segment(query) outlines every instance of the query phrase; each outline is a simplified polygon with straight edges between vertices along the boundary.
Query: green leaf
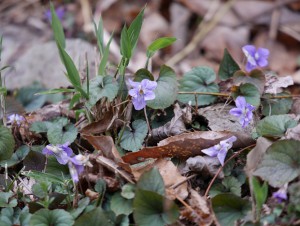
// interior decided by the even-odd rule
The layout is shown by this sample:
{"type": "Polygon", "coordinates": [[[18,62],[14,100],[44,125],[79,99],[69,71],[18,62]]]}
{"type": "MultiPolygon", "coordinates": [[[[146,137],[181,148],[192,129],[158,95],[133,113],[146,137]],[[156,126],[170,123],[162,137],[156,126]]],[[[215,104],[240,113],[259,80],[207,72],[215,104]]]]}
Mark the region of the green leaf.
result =
{"type": "Polygon", "coordinates": [[[56,124],[51,126],[48,130],[47,133],[47,137],[50,143],[54,145],[61,144],[68,142],[72,143],[76,138],[78,133],[77,128],[72,124],[70,123],[66,125],[61,124],[61,125],[56,124]]]}
{"type": "Polygon", "coordinates": [[[75,220],[86,208],[90,202],[90,201],[89,197],[86,197],[82,199],[78,202],[78,206],[70,211],[70,213],[75,220]]]}
{"type": "Polygon", "coordinates": [[[264,91],[266,80],[264,72],[258,69],[254,69],[256,70],[252,70],[249,74],[247,74],[243,71],[238,71],[234,74],[233,78],[234,84],[240,85],[241,84],[249,83],[254,85],[259,91],[261,95],[264,91]]]}
{"type": "Polygon", "coordinates": [[[24,175],[28,177],[30,177],[38,181],[44,181],[49,182],[56,183],[64,185],[65,183],[65,181],[60,177],[62,176],[55,176],[55,175],[43,172],[38,172],[40,171],[31,170],[33,171],[24,172],[24,175]]]}
{"type": "MultiPolygon", "coordinates": [[[[292,98],[280,98],[274,99],[276,98],[270,98],[274,95],[266,94],[263,96],[264,98],[262,101],[262,114],[265,116],[275,115],[286,114],[289,112],[292,106],[293,102],[292,98]]],[[[290,95],[287,93],[280,93],[275,96],[283,96],[290,95]]]]}
{"type": "Polygon", "coordinates": [[[51,24],[54,35],[55,40],[64,50],[65,48],[65,38],[63,28],[59,19],[56,14],[55,9],[52,3],[50,3],[50,7],[51,13],[52,22],[51,24]]]}
{"type": "Polygon", "coordinates": [[[300,143],[299,141],[291,140],[279,140],[271,145],[267,150],[261,162],[258,166],[256,170],[254,171],[254,175],[260,177],[274,187],[282,187],[286,183],[291,181],[300,175],[300,150],[299,152],[300,143]]]}
{"type": "Polygon", "coordinates": [[[151,170],[147,171],[144,173],[142,175],[139,179],[138,183],[137,184],[137,188],[141,189],[155,192],[163,196],[164,194],[165,196],[165,187],[163,179],[159,172],[160,171],[156,168],[152,168],[151,170]]]}
{"type": "Polygon", "coordinates": [[[0,192],[0,207],[16,207],[18,203],[17,201],[18,200],[14,198],[14,193],[12,192],[0,192]]]}
{"type": "Polygon", "coordinates": [[[132,22],[127,31],[129,37],[131,49],[131,53],[132,55],[137,44],[138,39],[141,29],[143,21],[143,17],[145,8],[144,7],[132,22]]]}
{"type": "Polygon", "coordinates": [[[24,160],[24,159],[28,154],[30,150],[28,146],[24,145],[22,145],[14,152],[11,158],[7,160],[0,161],[0,165],[1,167],[5,167],[5,164],[8,168],[9,167],[13,166],[19,163],[24,160]]]}
{"type": "Polygon", "coordinates": [[[249,201],[232,194],[219,194],[212,198],[212,206],[217,219],[221,226],[222,225],[235,225],[235,222],[239,219],[243,219],[248,213],[251,209],[251,205],[249,201]]]}
{"type": "Polygon", "coordinates": [[[114,222],[110,219],[110,215],[109,217],[110,212],[104,211],[103,211],[101,207],[97,207],[99,208],[96,208],[91,211],[85,213],[78,218],[75,223],[74,226],[85,226],[89,225],[105,226],[114,226],[114,222]]]}
{"type": "Polygon", "coordinates": [[[237,178],[230,176],[225,178],[224,178],[222,182],[222,183],[225,187],[227,190],[228,191],[233,194],[240,197],[241,195],[241,185],[242,185],[237,178]]]}
{"type": "Polygon", "coordinates": [[[93,19],[94,28],[97,40],[97,42],[99,50],[101,56],[103,56],[104,49],[103,28],[103,21],[101,16],[98,23],[98,28],[97,26],[94,20],[93,19]]]}
{"type": "MultiPolygon", "coordinates": [[[[143,120],[137,120],[132,123],[132,130],[130,130],[127,126],[125,129],[122,136],[121,140],[120,145],[123,149],[131,151],[137,151],[141,148],[145,138],[146,138],[148,132],[148,128],[146,122],[143,120]]],[[[121,132],[120,131],[119,136],[121,136],[121,132]]]]}
{"type": "Polygon", "coordinates": [[[22,210],[19,208],[15,208],[13,209],[12,207],[2,208],[0,218],[1,226],[10,226],[14,225],[29,226],[29,221],[31,217],[31,215],[29,212],[29,211],[28,207],[25,206],[22,210]]]}
{"type": "Polygon", "coordinates": [[[6,160],[10,159],[13,154],[15,143],[15,142],[14,138],[9,129],[5,127],[0,125],[0,161],[6,160]]]}
{"type": "Polygon", "coordinates": [[[112,197],[110,203],[111,210],[117,215],[115,216],[122,215],[120,214],[128,215],[132,213],[133,209],[133,200],[131,199],[126,199],[121,196],[120,192],[116,192],[112,197]]]}
{"type": "Polygon", "coordinates": [[[262,186],[259,181],[256,177],[252,177],[252,182],[254,197],[255,197],[256,207],[257,214],[260,215],[262,207],[266,200],[268,195],[268,185],[265,181],[262,186]]]}
{"type": "Polygon", "coordinates": [[[236,63],[226,48],[224,50],[224,54],[221,62],[220,65],[218,73],[219,76],[222,81],[226,80],[232,77],[234,73],[240,69],[239,65],[236,63]]]}
{"type": "Polygon", "coordinates": [[[98,179],[96,183],[94,188],[96,192],[97,192],[102,195],[105,193],[106,189],[106,181],[103,179],[98,179]]]}
{"type": "Polygon", "coordinates": [[[90,97],[86,105],[90,108],[94,106],[101,98],[106,97],[107,97],[109,101],[113,101],[113,99],[117,96],[118,90],[118,84],[112,76],[97,76],[97,77],[91,80],[90,81],[90,97]]]}
{"type": "MultiPolygon", "coordinates": [[[[183,78],[179,81],[180,85],[179,90],[181,92],[211,92],[218,93],[219,89],[218,85],[214,83],[216,76],[215,72],[211,68],[207,67],[195,67],[190,71],[184,74],[183,78]]],[[[216,99],[216,97],[211,95],[197,95],[198,105],[199,106],[207,105],[213,103],[216,99]]],[[[178,99],[180,101],[184,103],[189,103],[191,100],[191,103],[194,107],[196,104],[195,99],[195,95],[193,94],[179,94],[178,99]]]]}
{"type": "Polygon", "coordinates": [[[137,189],[137,190],[133,205],[134,207],[134,211],[133,215],[135,220],[135,223],[140,226],[161,226],[168,225],[174,223],[178,219],[179,215],[178,207],[176,205],[173,201],[168,200],[161,195],[154,192],[141,189],[137,189]]]}
{"type": "Polygon", "coordinates": [[[272,137],[279,137],[283,136],[288,128],[292,128],[296,126],[297,125],[297,121],[293,120],[290,116],[286,115],[276,115],[272,116],[268,116],[263,119],[259,121],[256,127],[256,132],[257,136],[272,137]]]}
{"type": "Polygon", "coordinates": [[[37,121],[33,123],[32,123],[30,127],[30,131],[32,131],[38,133],[46,133],[51,126],[52,124],[52,122],[46,121],[37,121]]]}
{"type": "Polygon", "coordinates": [[[39,226],[48,226],[52,225],[59,226],[69,226],[74,224],[74,220],[72,216],[66,211],[61,209],[51,210],[45,209],[41,209],[33,214],[30,220],[30,225],[39,226]]]}
{"type": "Polygon", "coordinates": [[[33,194],[39,198],[43,198],[47,196],[48,196],[48,194],[51,190],[51,183],[48,181],[40,181],[39,183],[35,183],[32,187],[32,190],[33,194]]]}
{"type": "Polygon", "coordinates": [[[6,96],[7,94],[7,89],[4,87],[0,87],[0,94],[6,96]]]}
{"type": "Polygon", "coordinates": [[[232,92],[232,96],[235,98],[237,98],[239,96],[244,96],[246,100],[247,103],[249,103],[254,106],[257,107],[260,105],[260,96],[259,91],[255,85],[249,83],[245,83],[245,84],[240,85],[236,91],[232,92]]]}
{"type": "Polygon", "coordinates": [[[60,88],[56,88],[58,89],[53,89],[45,91],[40,91],[42,92],[35,93],[35,95],[43,95],[50,94],[65,93],[72,93],[76,91],[74,89],[60,88]]]}
{"type": "Polygon", "coordinates": [[[134,81],[139,82],[140,82],[144,79],[148,79],[149,80],[154,81],[154,78],[150,71],[147,70],[147,69],[141,68],[143,69],[139,69],[138,72],[137,70],[134,76],[134,81]]]}
{"type": "Polygon", "coordinates": [[[161,49],[169,46],[176,41],[176,38],[174,37],[162,37],[155,40],[148,46],[146,54],[148,58],[151,58],[155,53],[157,51],[161,49]]]}
{"type": "Polygon", "coordinates": [[[155,98],[156,99],[147,101],[147,106],[153,109],[163,109],[168,107],[172,105],[176,99],[177,97],[178,86],[177,82],[176,75],[173,69],[165,65],[163,65],[160,70],[159,77],[157,81],[157,86],[154,92],[155,92],[155,98]]]}
{"type": "Polygon", "coordinates": [[[120,52],[123,57],[127,59],[130,59],[132,55],[132,48],[129,35],[128,36],[128,32],[126,27],[125,24],[121,32],[121,37],[120,52]]]}
{"type": "Polygon", "coordinates": [[[135,196],[135,185],[131,184],[127,183],[129,184],[126,184],[122,187],[121,196],[125,198],[126,199],[133,199],[135,196]]]}
{"type": "Polygon", "coordinates": [[[111,36],[108,42],[106,47],[105,48],[101,61],[99,65],[98,71],[98,75],[102,75],[102,76],[106,75],[106,66],[108,61],[110,46],[113,36],[113,34],[111,34],[111,36]]]}

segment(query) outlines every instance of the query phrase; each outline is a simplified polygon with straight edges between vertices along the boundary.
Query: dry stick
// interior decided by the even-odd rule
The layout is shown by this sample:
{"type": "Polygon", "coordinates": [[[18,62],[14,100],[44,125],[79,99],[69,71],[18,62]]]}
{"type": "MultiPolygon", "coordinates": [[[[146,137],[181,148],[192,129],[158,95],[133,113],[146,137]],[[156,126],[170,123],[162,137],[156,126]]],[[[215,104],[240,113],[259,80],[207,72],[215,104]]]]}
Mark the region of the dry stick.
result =
{"type": "Polygon", "coordinates": [[[213,178],[210,182],[210,183],[207,188],[204,196],[205,196],[207,200],[208,198],[208,194],[214,182],[222,170],[225,165],[231,160],[239,155],[244,151],[250,148],[255,146],[257,144],[254,144],[250,145],[244,148],[237,152],[225,161],[224,165],[220,167],[213,178]]]}
{"type": "Polygon", "coordinates": [[[205,19],[199,24],[198,28],[198,32],[193,38],[189,44],[181,51],[175,55],[165,63],[168,64],[166,65],[173,66],[185,57],[190,53],[196,48],[200,41],[202,41],[205,37],[218,23],[228,11],[232,6],[235,2],[237,0],[231,0],[224,4],[224,6],[217,11],[214,16],[211,20],[207,19],[205,19]]]}
{"type": "Polygon", "coordinates": [[[171,189],[176,189],[176,188],[184,183],[189,180],[197,176],[197,174],[193,174],[191,175],[188,177],[187,177],[183,180],[177,183],[172,185],[173,186],[168,187],[171,189]]]}
{"type": "Polygon", "coordinates": [[[186,94],[201,95],[210,95],[219,96],[230,97],[230,94],[222,93],[205,92],[192,92],[186,91],[188,92],[178,92],[178,94],[186,94]]]}

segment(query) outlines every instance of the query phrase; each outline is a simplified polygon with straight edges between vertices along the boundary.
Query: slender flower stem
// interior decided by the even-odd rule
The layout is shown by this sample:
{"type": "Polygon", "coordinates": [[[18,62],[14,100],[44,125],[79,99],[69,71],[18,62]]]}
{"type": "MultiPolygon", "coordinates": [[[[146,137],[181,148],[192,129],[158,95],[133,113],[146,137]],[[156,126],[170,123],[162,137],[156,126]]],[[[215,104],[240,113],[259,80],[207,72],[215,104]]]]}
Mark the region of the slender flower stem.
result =
{"type": "Polygon", "coordinates": [[[255,146],[257,144],[254,144],[250,145],[242,149],[234,154],[229,158],[225,161],[224,165],[220,167],[213,178],[210,182],[207,188],[204,196],[205,196],[207,200],[208,198],[208,194],[214,182],[226,164],[231,160],[239,155],[244,151],[250,148],[255,146]]]}
{"type": "Polygon", "coordinates": [[[145,118],[147,123],[148,129],[148,134],[151,134],[151,129],[148,118],[146,110],[146,106],[145,105],[144,110],[145,118]]]}
{"type": "Polygon", "coordinates": [[[191,94],[198,95],[196,94],[201,95],[208,95],[221,96],[228,97],[232,96],[230,94],[222,93],[205,92],[204,92],[178,92],[178,94],[191,94]]]}

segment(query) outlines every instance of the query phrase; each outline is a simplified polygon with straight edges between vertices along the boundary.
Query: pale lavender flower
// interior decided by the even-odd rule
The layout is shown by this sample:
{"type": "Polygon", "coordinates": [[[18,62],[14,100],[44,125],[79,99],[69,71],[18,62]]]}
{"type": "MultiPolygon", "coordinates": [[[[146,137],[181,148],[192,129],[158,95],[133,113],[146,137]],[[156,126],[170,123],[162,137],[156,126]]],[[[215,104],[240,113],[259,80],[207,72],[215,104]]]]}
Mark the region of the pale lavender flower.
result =
{"type": "Polygon", "coordinates": [[[240,123],[244,129],[252,120],[253,119],[253,115],[252,111],[255,110],[255,107],[248,103],[246,101],[245,97],[241,96],[238,96],[235,101],[236,107],[238,108],[234,108],[229,111],[229,113],[237,117],[239,117],[240,123]]]}
{"type": "Polygon", "coordinates": [[[12,124],[17,123],[15,124],[20,125],[22,121],[26,120],[25,119],[24,117],[18,114],[12,114],[8,116],[8,120],[7,123],[12,124]]]}
{"type": "Polygon", "coordinates": [[[286,200],[287,200],[288,196],[287,198],[287,184],[284,185],[284,186],[277,191],[272,194],[273,199],[274,198],[280,203],[286,200]]]}
{"type": "Polygon", "coordinates": [[[247,45],[242,47],[242,50],[245,55],[247,59],[246,69],[248,72],[258,67],[264,67],[268,65],[268,63],[267,59],[269,55],[269,50],[264,48],[260,48],[256,49],[256,47],[252,45],[247,45]]]}
{"type": "MultiPolygon", "coordinates": [[[[60,21],[61,20],[62,20],[65,14],[65,8],[62,6],[59,7],[55,9],[56,14],[60,21]]],[[[45,13],[44,15],[47,20],[51,22],[52,20],[51,10],[49,8],[45,13]]]]}
{"type": "Polygon", "coordinates": [[[129,90],[129,94],[132,98],[132,102],[136,110],[140,110],[144,108],[146,105],[146,101],[155,99],[155,95],[154,90],[155,90],[157,86],[157,82],[148,80],[149,79],[144,79],[140,82],[135,82],[131,80],[129,80],[130,86],[131,84],[132,89],[129,90]]]}
{"type": "Polygon", "coordinates": [[[68,164],[70,174],[74,183],[77,183],[79,180],[79,176],[83,171],[85,166],[87,165],[91,167],[91,165],[88,157],[80,154],[76,155],[75,156],[72,150],[72,149],[67,146],[69,146],[69,142],[66,143],[62,145],[48,145],[43,149],[42,153],[46,155],[50,155],[55,156],[57,160],[60,164],[64,165],[68,164]]]}
{"type": "Polygon", "coordinates": [[[204,149],[201,151],[209,156],[213,157],[217,157],[222,166],[224,165],[224,161],[226,157],[228,150],[233,146],[233,142],[234,142],[238,139],[234,136],[233,136],[229,138],[220,142],[219,144],[215,145],[212,147],[205,149],[204,149]]]}

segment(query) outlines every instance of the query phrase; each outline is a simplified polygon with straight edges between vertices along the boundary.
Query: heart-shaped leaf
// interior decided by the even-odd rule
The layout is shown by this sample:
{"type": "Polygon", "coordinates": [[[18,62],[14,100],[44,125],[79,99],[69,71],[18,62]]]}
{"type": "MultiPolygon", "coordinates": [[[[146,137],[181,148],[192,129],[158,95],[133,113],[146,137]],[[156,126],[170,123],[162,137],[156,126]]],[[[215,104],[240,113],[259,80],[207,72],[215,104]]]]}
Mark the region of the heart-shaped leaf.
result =
{"type": "Polygon", "coordinates": [[[66,211],[61,209],[51,210],[45,209],[41,209],[33,214],[30,221],[30,225],[49,226],[49,225],[62,226],[69,226],[74,224],[74,220],[72,216],[66,211]]]}
{"type": "Polygon", "coordinates": [[[268,116],[263,119],[259,121],[256,127],[256,133],[259,138],[259,136],[270,137],[279,137],[283,136],[288,128],[292,128],[296,126],[297,122],[287,115],[276,115],[272,116],[268,116]]]}
{"type": "Polygon", "coordinates": [[[114,226],[114,220],[109,218],[111,218],[111,211],[105,211],[100,207],[99,207],[87,212],[86,212],[77,219],[74,225],[75,226],[85,226],[89,225],[110,226],[114,226]]]}
{"type": "Polygon", "coordinates": [[[11,158],[12,155],[14,150],[15,142],[14,138],[9,129],[5,127],[0,125],[0,161],[6,160],[11,158]]]}
{"type": "Polygon", "coordinates": [[[173,104],[176,99],[177,95],[178,87],[177,82],[176,75],[173,69],[165,65],[163,65],[160,70],[159,77],[157,81],[157,86],[155,90],[155,98],[156,99],[147,101],[147,106],[153,109],[163,109],[168,107],[173,104]]]}
{"type": "Polygon", "coordinates": [[[10,159],[2,161],[0,161],[0,166],[3,167],[4,167],[6,163],[7,168],[15,165],[22,161],[28,154],[30,150],[28,146],[24,145],[20,147],[19,147],[13,154],[10,159]]]}
{"type": "MultiPolygon", "coordinates": [[[[270,98],[274,95],[267,94],[263,96],[264,98],[262,101],[262,114],[265,116],[275,115],[286,114],[289,112],[292,106],[293,102],[292,98],[270,98]]],[[[290,95],[287,93],[280,93],[275,96],[283,96],[290,95]]]]}
{"type": "Polygon", "coordinates": [[[252,84],[248,83],[246,83],[239,86],[238,89],[233,92],[232,91],[232,96],[235,98],[239,96],[244,96],[246,100],[247,103],[249,103],[254,106],[258,107],[260,104],[260,95],[258,90],[256,86],[252,84]]]}
{"type": "Polygon", "coordinates": [[[218,73],[219,76],[222,81],[226,80],[232,77],[234,73],[240,69],[239,65],[236,63],[226,48],[224,50],[224,54],[221,62],[220,65],[218,73]]]}
{"type": "Polygon", "coordinates": [[[112,196],[110,205],[111,209],[116,215],[117,216],[122,214],[127,215],[131,214],[133,210],[133,200],[131,199],[126,199],[121,196],[120,192],[117,192],[112,196]]]}
{"type": "Polygon", "coordinates": [[[137,187],[140,189],[151,191],[155,192],[161,195],[164,195],[165,193],[165,187],[163,179],[157,168],[152,168],[152,169],[142,174],[142,175],[139,179],[138,184],[137,182],[137,187]]]}
{"type": "Polygon", "coordinates": [[[139,82],[140,82],[144,79],[148,79],[152,81],[154,81],[154,78],[150,71],[146,70],[148,69],[141,68],[143,69],[139,69],[135,74],[134,77],[134,81],[139,82]]]}
{"type": "Polygon", "coordinates": [[[267,150],[261,162],[258,166],[256,170],[254,171],[254,175],[260,177],[274,187],[282,187],[286,183],[291,181],[300,175],[300,159],[299,150],[300,142],[293,140],[279,140],[271,145],[267,150]]]}
{"type": "Polygon", "coordinates": [[[238,86],[242,84],[249,83],[255,85],[258,89],[261,95],[264,91],[264,87],[266,82],[266,78],[263,72],[263,71],[256,69],[254,70],[253,70],[248,74],[247,74],[243,71],[238,71],[234,74],[233,78],[234,84],[238,86]]]}
{"type": "Polygon", "coordinates": [[[140,226],[162,226],[171,224],[177,220],[179,216],[178,208],[173,201],[168,200],[159,194],[154,192],[141,189],[137,189],[136,194],[133,205],[134,207],[134,211],[133,216],[134,214],[135,223],[140,226]]]}
{"type": "Polygon", "coordinates": [[[14,195],[14,193],[12,192],[0,192],[0,207],[13,207],[17,206],[18,202],[16,201],[18,200],[13,197],[14,195]]]}
{"type": "Polygon", "coordinates": [[[49,129],[47,132],[47,136],[50,143],[54,145],[59,144],[63,144],[67,142],[68,142],[72,143],[76,138],[78,133],[77,128],[72,124],[70,123],[64,126],[62,123],[61,125],[55,124],[49,128],[49,129]]]}
{"type": "MultiPolygon", "coordinates": [[[[207,67],[195,67],[190,71],[184,74],[183,78],[179,81],[180,85],[179,90],[181,92],[211,92],[215,93],[219,92],[219,88],[217,84],[214,83],[216,76],[215,72],[211,68],[207,67]]],[[[198,95],[197,93],[197,98],[198,106],[201,106],[210,104],[214,102],[216,98],[215,96],[209,95],[198,95]]],[[[179,94],[178,99],[180,101],[184,103],[188,103],[191,102],[191,104],[195,106],[196,103],[194,94],[179,94]]]]}
{"type": "Polygon", "coordinates": [[[249,201],[232,194],[219,194],[212,198],[212,206],[218,221],[220,225],[235,225],[235,222],[239,219],[241,219],[246,216],[251,209],[251,205],[249,201]]]}
{"type": "MultiPolygon", "coordinates": [[[[112,101],[116,96],[118,92],[118,85],[114,78],[113,77],[108,75],[109,76],[98,76],[95,78],[90,80],[89,83],[89,93],[90,91],[89,99],[86,105],[90,108],[94,106],[95,105],[97,101],[104,97],[107,97],[109,101],[112,101]]],[[[85,83],[83,87],[87,87],[85,83]]]]}
{"type": "MultiPolygon", "coordinates": [[[[145,138],[147,136],[148,128],[146,122],[142,120],[137,120],[132,123],[132,130],[128,129],[130,128],[125,128],[125,129],[122,136],[120,144],[122,148],[123,148],[126,150],[133,151],[137,151],[141,148],[145,138]]],[[[121,131],[119,135],[120,137],[121,135],[121,131]]]]}

